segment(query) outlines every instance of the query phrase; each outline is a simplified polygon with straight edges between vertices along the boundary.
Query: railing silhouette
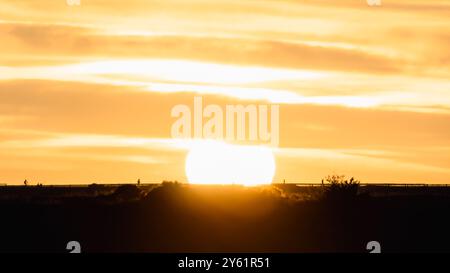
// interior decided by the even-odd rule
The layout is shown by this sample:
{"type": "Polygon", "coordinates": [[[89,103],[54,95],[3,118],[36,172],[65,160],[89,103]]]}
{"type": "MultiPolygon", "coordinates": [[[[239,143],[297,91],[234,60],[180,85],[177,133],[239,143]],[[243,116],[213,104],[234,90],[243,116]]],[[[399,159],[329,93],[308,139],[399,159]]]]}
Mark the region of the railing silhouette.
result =
{"type": "MultiPolygon", "coordinates": [[[[162,182],[153,182],[147,183],[141,182],[140,184],[128,182],[123,183],[110,183],[106,184],[100,183],[92,184],[94,183],[86,184],[53,184],[41,185],[44,187],[53,187],[57,188],[61,187],[74,188],[81,188],[88,187],[94,185],[102,187],[118,187],[124,185],[135,185],[143,187],[148,186],[153,186],[160,185],[162,182]]],[[[388,187],[399,188],[403,187],[407,188],[430,187],[450,187],[450,184],[440,184],[432,183],[434,184],[420,183],[360,183],[359,185],[362,187],[388,187]]],[[[297,183],[293,182],[282,183],[284,182],[277,183],[275,182],[270,185],[295,185],[301,187],[316,187],[325,186],[329,183],[313,183],[301,182],[297,183]]],[[[0,183],[0,187],[23,187],[23,185],[9,185],[5,183],[0,183]]],[[[37,185],[28,185],[32,187],[37,185]]],[[[190,184],[188,183],[179,183],[182,184],[190,184]]],[[[237,183],[235,186],[239,186],[237,183]]]]}

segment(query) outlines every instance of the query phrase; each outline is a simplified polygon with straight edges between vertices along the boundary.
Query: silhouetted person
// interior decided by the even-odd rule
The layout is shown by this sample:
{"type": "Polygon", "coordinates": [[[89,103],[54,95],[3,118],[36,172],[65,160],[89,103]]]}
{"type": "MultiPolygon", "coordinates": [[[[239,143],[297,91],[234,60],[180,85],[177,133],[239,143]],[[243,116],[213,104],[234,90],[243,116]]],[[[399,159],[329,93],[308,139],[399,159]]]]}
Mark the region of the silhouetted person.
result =
{"type": "Polygon", "coordinates": [[[28,182],[26,178],[24,181],[24,185],[27,186],[28,184],[28,182]]]}

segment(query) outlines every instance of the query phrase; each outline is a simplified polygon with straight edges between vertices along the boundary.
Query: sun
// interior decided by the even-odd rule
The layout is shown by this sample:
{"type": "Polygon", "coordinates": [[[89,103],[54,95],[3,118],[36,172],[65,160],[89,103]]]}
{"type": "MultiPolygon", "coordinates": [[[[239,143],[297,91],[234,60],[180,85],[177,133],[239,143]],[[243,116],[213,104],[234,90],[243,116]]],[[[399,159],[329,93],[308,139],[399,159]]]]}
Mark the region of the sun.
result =
{"type": "Polygon", "coordinates": [[[263,146],[252,146],[234,145],[221,142],[211,141],[206,141],[192,146],[186,158],[186,173],[189,183],[194,184],[220,184],[225,185],[236,184],[248,186],[271,184],[275,173],[275,161],[273,153],[270,148],[263,146]]]}

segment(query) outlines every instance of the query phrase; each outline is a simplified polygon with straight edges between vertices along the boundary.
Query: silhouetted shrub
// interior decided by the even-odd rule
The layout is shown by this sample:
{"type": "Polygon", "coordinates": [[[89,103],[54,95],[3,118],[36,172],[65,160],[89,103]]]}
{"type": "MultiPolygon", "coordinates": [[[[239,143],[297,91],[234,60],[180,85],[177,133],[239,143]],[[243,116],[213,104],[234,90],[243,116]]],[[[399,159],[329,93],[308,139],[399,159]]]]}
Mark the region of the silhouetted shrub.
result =
{"type": "Polygon", "coordinates": [[[329,183],[324,186],[324,198],[330,200],[336,200],[340,201],[347,200],[351,200],[355,199],[358,193],[360,182],[353,177],[347,180],[344,175],[334,175],[326,177],[325,181],[329,183]]]}
{"type": "Polygon", "coordinates": [[[132,185],[128,184],[126,185],[122,185],[117,188],[114,192],[113,195],[117,200],[122,201],[131,201],[140,199],[142,191],[135,185],[132,185]]]}
{"type": "Polygon", "coordinates": [[[143,202],[165,202],[169,200],[175,201],[176,199],[180,199],[180,195],[183,193],[182,188],[182,184],[176,181],[175,182],[169,181],[163,181],[162,183],[154,188],[149,192],[148,192],[143,200],[145,201],[143,202]]]}
{"type": "Polygon", "coordinates": [[[105,187],[103,185],[95,184],[97,183],[93,183],[88,186],[89,191],[95,196],[97,196],[102,192],[105,187]]]}
{"type": "Polygon", "coordinates": [[[179,182],[175,180],[176,181],[170,181],[164,180],[163,182],[162,180],[161,186],[169,187],[172,186],[179,186],[180,184],[179,182]]]}

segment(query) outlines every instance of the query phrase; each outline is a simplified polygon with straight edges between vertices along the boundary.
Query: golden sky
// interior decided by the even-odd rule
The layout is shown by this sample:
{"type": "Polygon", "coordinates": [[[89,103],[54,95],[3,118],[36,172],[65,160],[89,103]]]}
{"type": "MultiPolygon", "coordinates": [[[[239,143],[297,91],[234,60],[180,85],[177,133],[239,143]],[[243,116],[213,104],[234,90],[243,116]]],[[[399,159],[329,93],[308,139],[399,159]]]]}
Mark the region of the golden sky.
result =
{"type": "Polygon", "coordinates": [[[322,177],[332,173],[356,176],[364,182],[450,183],[450,2],[446,0],[383,0],[380,7],[370,7],[365,0],[213,0],[82,0],[79,6],[69,6],[65,0],[0,0],[0,183],[18,184],[27,179],[32,182],[49,183],[135,182],[139,177],[143,182],[159,182],[164,179],[186,181],[184,170],[186,146],[171,138],[170,128],[174,120],[170,115],[171,108],[178,103],[191,104],[195,94],[203,95],[205,103],[229,104],[274,103],[280,104],[280,146],[275,150],[277,167],[274,181],[301,182],[319,182],[322,177]]]}

